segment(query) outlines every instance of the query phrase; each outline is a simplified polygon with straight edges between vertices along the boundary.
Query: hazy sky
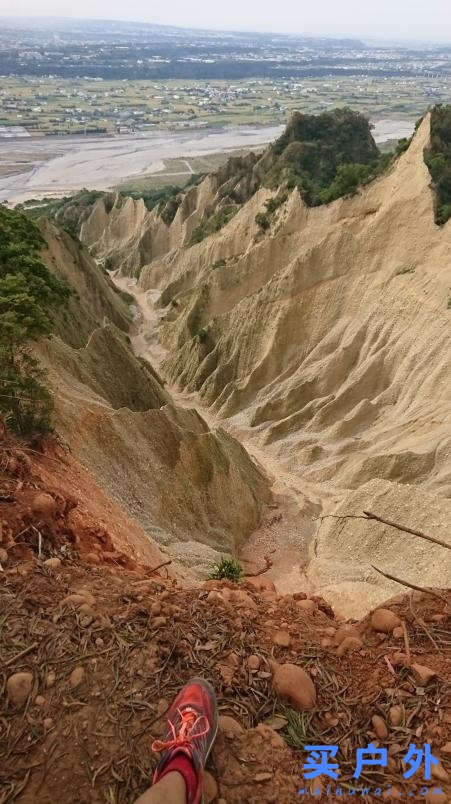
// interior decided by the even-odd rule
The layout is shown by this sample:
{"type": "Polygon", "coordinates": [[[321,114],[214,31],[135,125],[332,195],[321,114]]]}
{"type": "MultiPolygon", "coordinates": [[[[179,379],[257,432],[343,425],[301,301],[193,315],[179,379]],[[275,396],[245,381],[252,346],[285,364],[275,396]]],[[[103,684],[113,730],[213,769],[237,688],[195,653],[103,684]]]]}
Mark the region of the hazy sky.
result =
{"type": "Polygon", "coordinates": [[[89,17],[109,19],[126,19],[184,26],[333,35],[346,35],[379,38],[408,38],[451,42],[451,0],[219,0],[126,0],[34,0],[0,0],[0,15],[43,15],[89,17]]]}

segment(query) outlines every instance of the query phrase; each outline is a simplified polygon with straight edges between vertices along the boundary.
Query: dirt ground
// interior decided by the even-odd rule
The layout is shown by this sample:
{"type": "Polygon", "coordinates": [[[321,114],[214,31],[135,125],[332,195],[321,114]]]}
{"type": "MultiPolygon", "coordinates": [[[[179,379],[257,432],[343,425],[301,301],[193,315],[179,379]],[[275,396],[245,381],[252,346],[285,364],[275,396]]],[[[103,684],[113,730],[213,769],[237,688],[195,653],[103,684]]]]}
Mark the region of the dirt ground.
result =
{"type": "MultiPolygon", "coordinates": [[[[148,785],[158,757],[149,750],[152,739],[162,734],[165,711],[179,686],[194,675],[203,675],[215,685],[221,714],[234,718],[224,722],[210,761],[206,800],[225,803],[299,801],[298,789],[305,789],[304,799],[331,801],[326,778],[309,783],[302,778],[306,744],[339,745],[340,787],[350,795],[354,786],[398,790],[402,800],[425,800],[424,793],[408,797],[409,784],[403,777],[402,759],[410,743],[429,743],[441,763],[430,784],[442,790],[426,801],[447,801],[451,795],[451,681],[450,592],[416,593],[389,601],[388,608],[406,624],[405,635],[375,632],[368,617],[349,626],[357,641],[349,652],[339,648],[346,632],[323,600],[301,594],[279,596],[263,575],[235,586],[230,582],[207,582],[200,589],[184,588],[181,581],[168,576],[171,566],[156,570],[129,564],[106,543],[93,560],[93,540],[88,544],[79,537],[78,500],[59,497],[24,459],[19,467],[11,463],[11,448],[0,455],[1,576],[0,580],[0,802],[10,802],[103,802],[132,803],[148,785]],[[308,711],[298,711],[289,700],[277,695],[273,683],[274,662],[295,664],[308,672],[316,691],[316,705],[308,711]],[[353,779],[356,749],[372,741],[389,749],[388,768],[366,768],[358,784],[353,779]],[[14,705],[7,691],[9,677],[20,672],[31,673],[30,687],[21,706],[14,705]],[[58,509],[51,519],[36,509],[36,496],[49,493],[58,509]],[[418,680],[415,662],[433,671],[427,684],[418,680]],[[380,737],[375,729],[375,714],[386,724],[380,737]],[[399,707],[400,719],[396,726],[392,722],[392,707],[399,707]],[[256,669],[249,669],[249,656],[257,657],[256,669]]],[[[377,795],[360,795],[361,800],[379,800],[377,795]]]]}

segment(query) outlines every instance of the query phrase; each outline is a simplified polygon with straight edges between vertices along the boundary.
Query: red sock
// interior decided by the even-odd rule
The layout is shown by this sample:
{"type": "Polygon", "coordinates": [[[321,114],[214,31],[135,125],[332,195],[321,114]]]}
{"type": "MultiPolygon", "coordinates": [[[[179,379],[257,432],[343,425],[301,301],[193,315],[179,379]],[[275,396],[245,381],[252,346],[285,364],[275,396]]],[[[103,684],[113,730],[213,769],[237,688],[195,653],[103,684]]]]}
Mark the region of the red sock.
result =
{"type": "Polygon", "coordinates": [[[181,774],[185,782],[186,788],[187,804],[191,804],[196,801],[196,795],[198,791],[198,777],[192,762],[184,752],[180,751],[169,760],[156,781],[160,781],[165,776],[169,773],[175,771],[181,774]]]}

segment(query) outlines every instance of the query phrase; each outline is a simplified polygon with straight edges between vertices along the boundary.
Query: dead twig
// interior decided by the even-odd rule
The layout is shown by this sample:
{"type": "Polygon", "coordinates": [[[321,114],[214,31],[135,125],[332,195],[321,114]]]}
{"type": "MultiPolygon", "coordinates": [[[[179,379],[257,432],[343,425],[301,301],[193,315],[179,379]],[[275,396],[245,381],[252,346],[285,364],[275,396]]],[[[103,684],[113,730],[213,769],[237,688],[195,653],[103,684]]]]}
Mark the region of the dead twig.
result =
{"type": "Polygon", "coordinates": [[[172,560],[168,560],[164,562],[149,570],[148,571],[149,573],[153,573],[162,568],[172,563],[172,560]]]}
{"type": "Polygon", "coordinates": [[[274,548],[269,555],[265,555],[264,558],[265,562],[265,566],[261,569],[255,572],[250,572],[244,573],[244,578],[252,577],[256,577],[261,575],[267,572],[273,565],[273,561],[268,557],[275,552],[274,548]]]}
{"type": "Polygon", "coordinates": [[[403,619],[402,624],[403,634],[405,650],[408,660],[409,666],[411,662],[411,656],[410,645],[406,626],[405,622],[403,619]]]}
{"type": "Polygon", "coordinates": [[[390,526],[402,531],[419,537],[438,545],[451,550],[451,545],[443,541],[417,530],[408,527],[387,519],[380,517],[372,512],[364,511],[365,517],[374,520],[390,526]]]}
{"type": "Polygon", "coordinates": [[[13,664],[38,647],[38,642],[34,642],[28,647],[12,658],[7,661],[3,663],[3,667],[7,667],[13,664]]]}
{"type": "Polygon", "coordinates": [[[388,579],[400,584],[406,587],[423,593],[428,594],[438,599],[443,602],[447,605],[448,602],[445,597],[429,589],[419,586],[413,584],[383,571],[379,569],[375,566],[371,565],[374,570],[380,574],[388,579]]]}
{"type": "Polygon", "coordinates": [[[409,597],[409,607],[412,615],[415,621],[422,628],[434,647],[438,653],[442,653],[441,652],[436,642],[432,636],[425,623],[421,618],[417,616],[413,609],[412,602],[412,594],[409,597]]]}

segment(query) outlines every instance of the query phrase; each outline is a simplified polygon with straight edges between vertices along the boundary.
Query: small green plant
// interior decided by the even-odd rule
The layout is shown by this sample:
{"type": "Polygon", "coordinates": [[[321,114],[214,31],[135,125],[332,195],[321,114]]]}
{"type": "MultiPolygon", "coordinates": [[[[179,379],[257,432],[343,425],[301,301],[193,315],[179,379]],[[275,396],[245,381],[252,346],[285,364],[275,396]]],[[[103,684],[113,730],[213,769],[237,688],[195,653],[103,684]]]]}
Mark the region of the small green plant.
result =
{"type": "Polygon", "coordinates": [[[268,217],[265,213],[258,213],[255,217],[255,221],[260,228],[264,231],[268,230],[270,226],[270,221],[268,217]]]}
{"type": "Polygon", "coordinates": [[[287,744],[291,747],[297,750],[304,750],[304,746],[310,742],[311,732],[310,727],[311,715],[304,712],[298,712],[288,707],[285,707],[282,714],[286,718],[287,722],[282,734],[287,744]]]}
{"type": "Polygon", "coordinates": [[[213,263],[212,268],[215,269],[225,267],[226,263],[227,262],[223,259],[219,259],[213,263]]]}
{"type": "Polygon", "coordinates": [[[223,558],[215,568],[209,577],[212,580],[219,580],[226,579],[232,581],[237,582],[243,577],[243,568],[236,558],[223,558]]]}
{"type": "Polygon", "coordinates": [[[226,225],[237,212],[239,207],[234,204],[229,204],[222,207],[209,217],[206,217],[192,232],[188,245],[189,246],[199,243],[208,236],[219,231],[226,225]]]}
{"type": "Polygon", "coordinates": [[[265,202],[265,206],[267,210],[268,214],[272,214],[286,201],[288,197],[286,193],[279,193],[279,194],[269,199],[265,202]]]}

